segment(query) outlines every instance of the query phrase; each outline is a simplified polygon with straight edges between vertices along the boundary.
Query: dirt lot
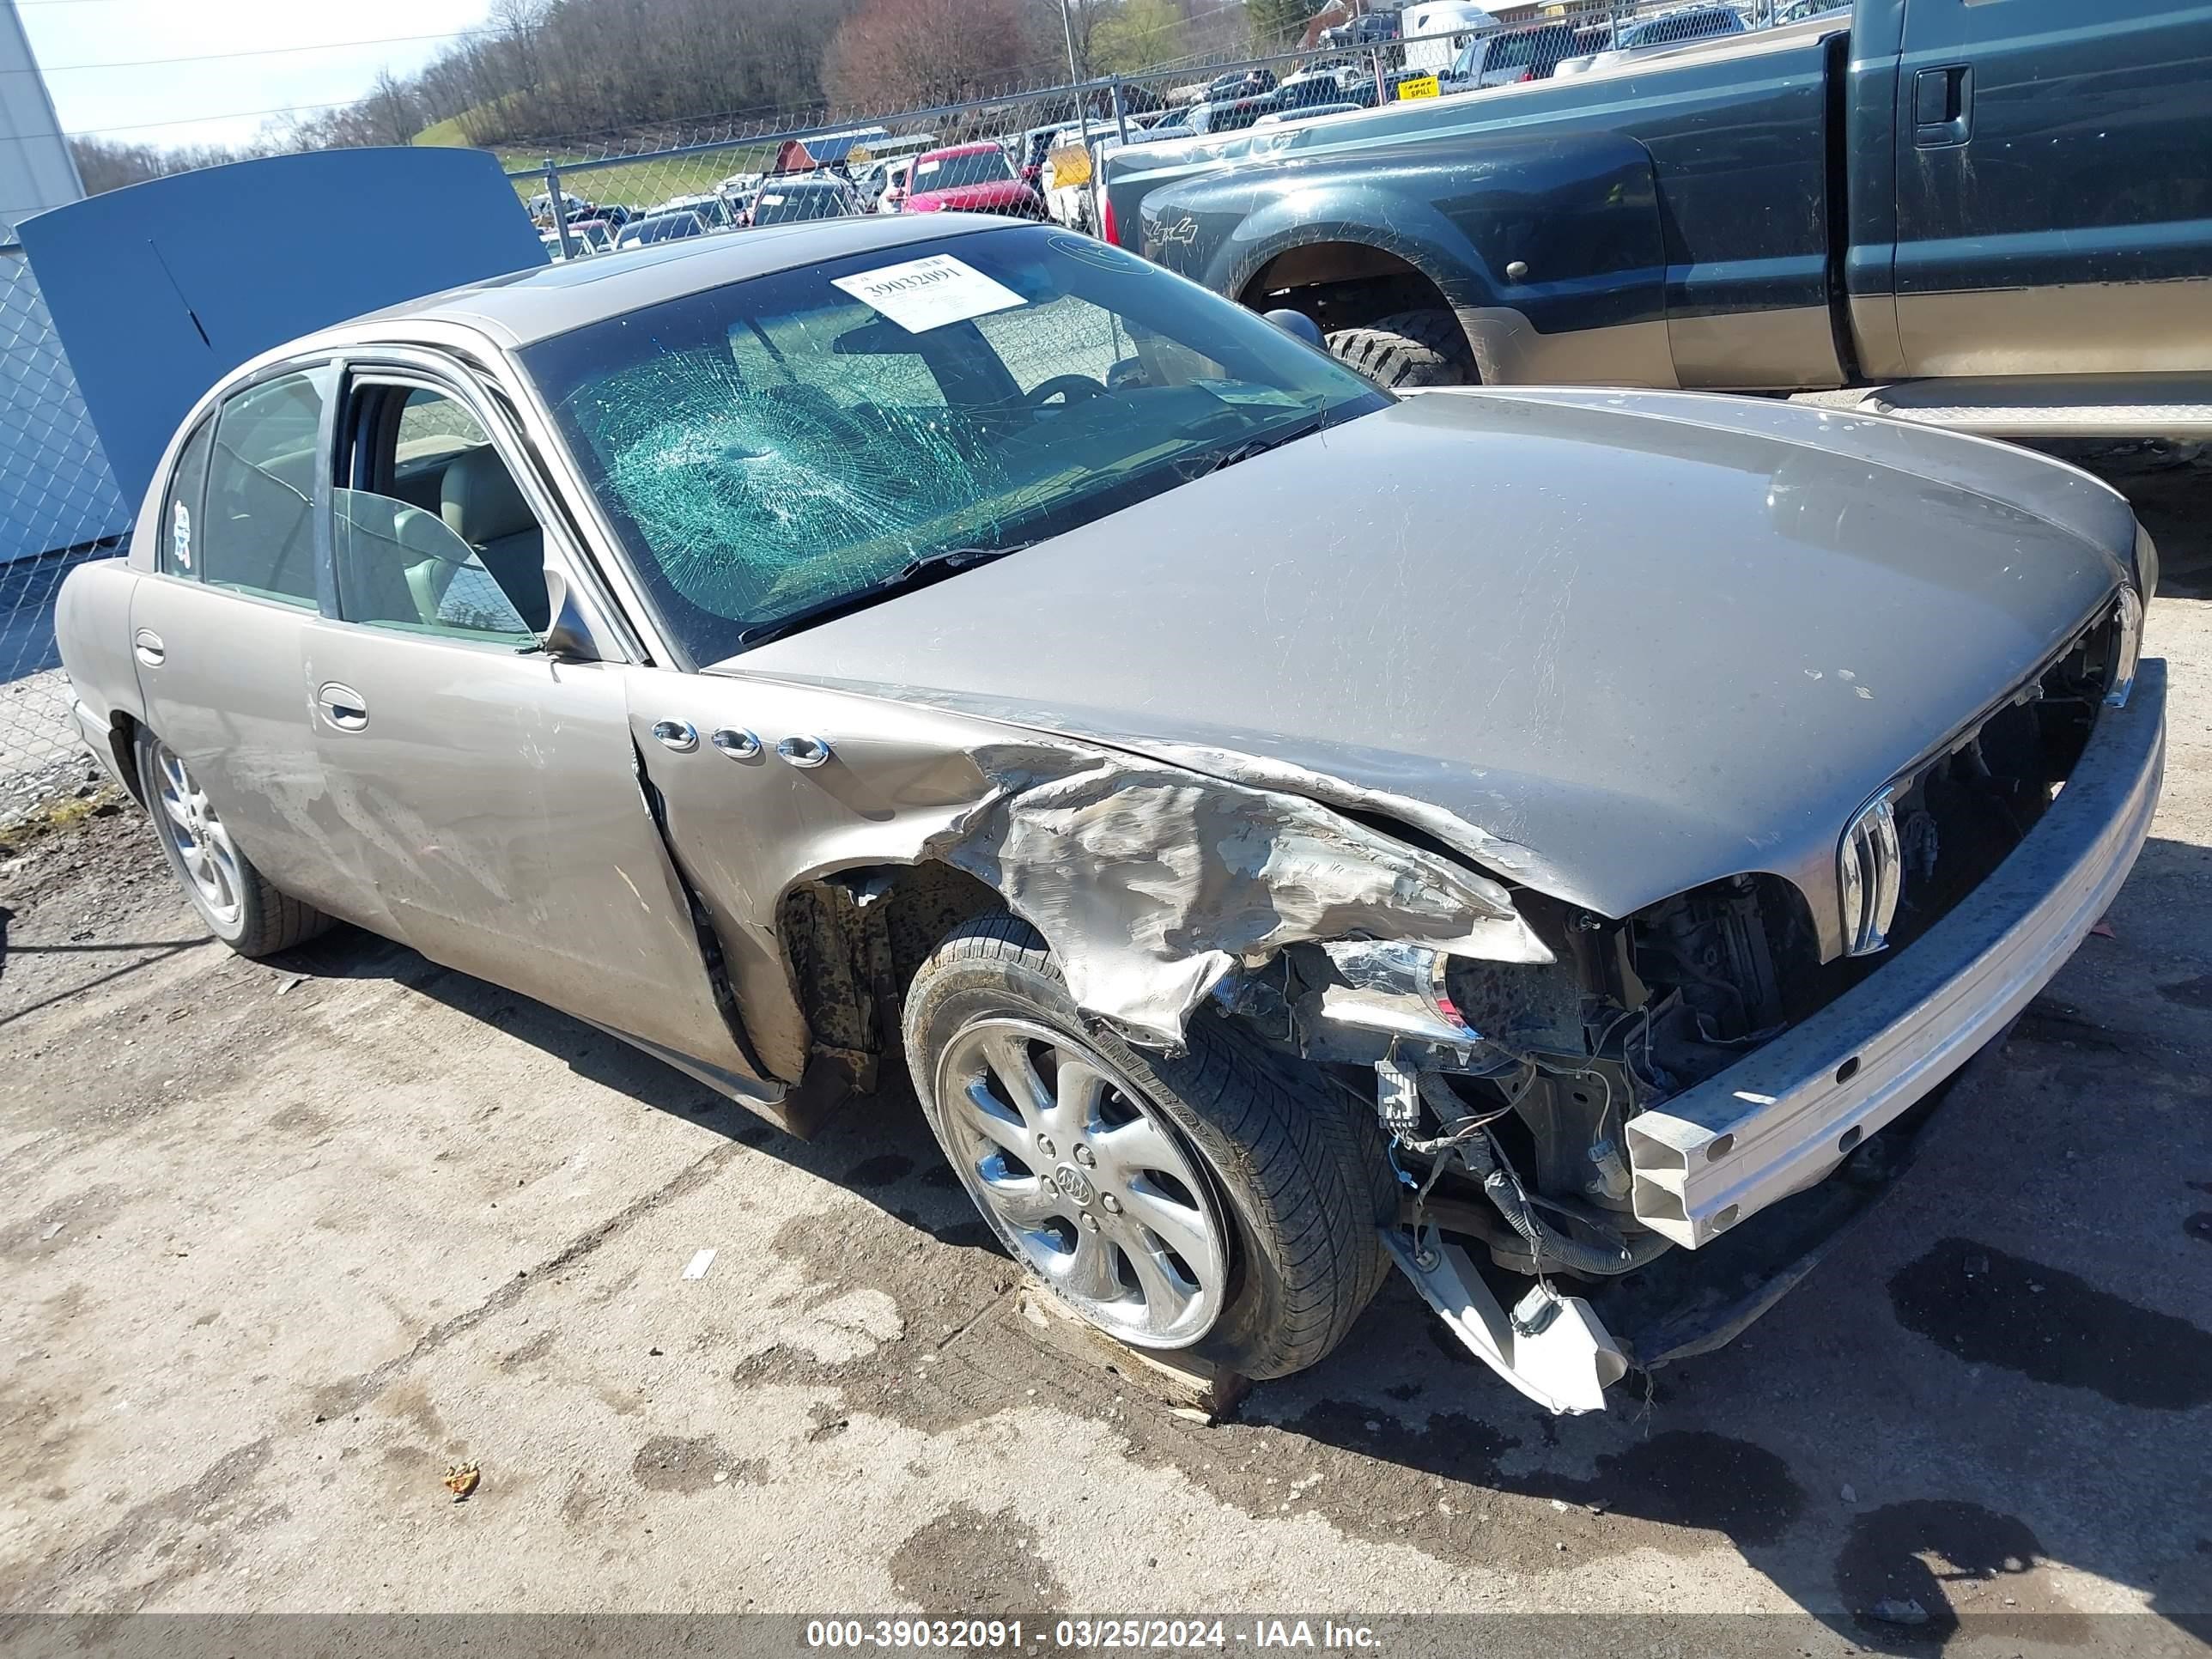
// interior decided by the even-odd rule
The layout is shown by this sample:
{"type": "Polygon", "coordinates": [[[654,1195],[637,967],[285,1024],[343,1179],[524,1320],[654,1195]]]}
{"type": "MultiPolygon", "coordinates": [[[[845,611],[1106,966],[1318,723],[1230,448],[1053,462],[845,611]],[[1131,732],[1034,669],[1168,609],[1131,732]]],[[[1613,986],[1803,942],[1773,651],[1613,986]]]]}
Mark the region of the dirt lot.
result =
{"type": "Polygon", "coordinates": [[[2212,517],[2207,471],[2120,461],[2169,561],[2149,637],[2174,678],[2166,799],[2152,841],[2118,907],[1996,1060],[1937,1116],[1903,1190],[1809,1282],[1734,1347],[1669,1370],[1608,1417],[1553,1422],[1454,1350],[1403,1285],[1389,1287],[1340,1356],[1210,1427],[1173,1414],[1130,1382],[1042,1346],[1020,1317],[1013,1266],[989,1245],[910,1104],[858,1110],[811,1145],[791,1140],[595,1030],[359,934],[337,934],[275,965],[237,960],[200,935],[133,808],[0,838],[0,1607],[21,1611],[1094,1611],[1780,1613],[1793,1620],[1648,1626],[1692,1651],[2195,1650],[2212,1608],[2212,517]],[[441,1482],[461,1462],[483,1472],[465,1504],[441,1482]],[[1865,1617],[1911,1601],[1928,1616],[1910,1626],[1865,1617]]]}

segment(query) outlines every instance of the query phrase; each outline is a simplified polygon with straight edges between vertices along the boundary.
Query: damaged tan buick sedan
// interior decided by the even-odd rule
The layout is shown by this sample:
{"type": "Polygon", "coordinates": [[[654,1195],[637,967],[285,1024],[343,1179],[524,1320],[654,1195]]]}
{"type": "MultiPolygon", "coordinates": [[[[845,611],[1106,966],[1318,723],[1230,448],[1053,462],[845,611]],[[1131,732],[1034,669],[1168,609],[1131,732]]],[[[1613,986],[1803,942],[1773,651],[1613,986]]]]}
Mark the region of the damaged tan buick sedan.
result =
{"type": "Polygon", "coordinates": [[[1945,1081],[2050,979],[2120,886],[2145,836],[2160,781],[2164,672],[2136,654],[2156,555],[2119,496],[2080,472],[1998,444],[1747,398],[1471,387],[1395,400],[1280,329],[1118,250],[1046,228],[936,215],[760,230],[495,280],[337,327],[246,365],[201,401],[164,457],[125,558],[80,568],[63,591],[59,635],[86,738],[143,802],[192,904],[240,951],[277,951],[342,919],[605,1027],[802,1135],[905,1066],[951,1166],[1005,1247],[1079,1316],[1121,1340],[1270,1377],[1315,1364],[1340,1343],[1394,1262],[1476,1353],[1553,1410],[1593,1410],[1623,1372],[1723,1342],[1785,1291],[1896,1176],[1945,1081]]]}

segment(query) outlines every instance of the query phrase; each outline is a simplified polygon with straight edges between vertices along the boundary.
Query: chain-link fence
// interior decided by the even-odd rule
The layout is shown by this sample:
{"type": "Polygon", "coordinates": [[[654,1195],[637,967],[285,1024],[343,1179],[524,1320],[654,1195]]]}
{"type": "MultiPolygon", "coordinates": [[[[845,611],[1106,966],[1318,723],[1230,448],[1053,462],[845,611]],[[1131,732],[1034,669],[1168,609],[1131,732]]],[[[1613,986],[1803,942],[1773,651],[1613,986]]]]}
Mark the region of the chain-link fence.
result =
{"type": "MultiPolygon", "coordinates": [[[[654,130],[657,143],[545,144],[529,166],[509,147],[510,175],[558,258],[599,257],[621,245],[833,214],[897,210],[917,191],[994,182],[1009,186],[1012,206],[1086,231],[1096,226],[1091,158],[1108,145],[1289,122],[1415,97],[1462,95],[1516,82],[1575,76],[1607,54],[1632,57],[1699,37],[1794,21],[1826,0],[1748,0],[1742,6],[1665,0],[1576,0],[1503,22],[1457,27],[1475,8],[1410,0],[1402,12],[1353,11],[1339,3],[1278,51],[1176,49],[1202,38],[1184,18],[1168,40],[1121,40],[1137,66],[1082,81],[1051,76],[893,113],[851,104],[755,117],[725,115],[654,130]],[[930,152],[972,145],[964,161],[930,152]]],[[[0,823],[90,776],[69,714],[70,695],[54,649],[53,604],[63,578],[76,562],[118,547],[134,510],[118,493],[30,271],[19,250],[0,246],[0,343],[7,356],[0,397],[0,823]]]]}
{"type": "Polygon", "coordinates": [[[1768,0],[1684,6],[1680,0],[1580,0],[1533,16],[1473,26],[1453,21],[1477,9],[1413,0],[1401,10],[1354,14],[1308,41],[1271,52],[1196,51],[1123,73],[1000,87],[957,100],[891,112],[855,104],[828,104],[793,116],[726,117],[686,125],[684,143],[652,147],[604,143],[542,146],[542,159],[509,169],[555,258],[587,257],[645,241],[800,218],[894,210],[929,181],[920,173],[936,161],[934,181],[960,189],[1011,178],[1033,191],[1031,209],[1077,228],[1096,228],[1088,165],[1050,166],[1055,149],[1079,157],[1107,146],[1296,121],[1413,98],[1462,95],[1514,83],[1579,75],[1603,64],[1771,26],[1848,0],[1768,0]],[[1007,167],[989,158],[953,163],[928,152],[988,143],[1002,152],[1007,167]]]}
{"type": "Polygon", "coordinates": [[[82,782],[89,764],[70,717],[70,692],[54,647],[52,607],[62,578],[74,562],[117,546],[132,516],[114,482],[29,267],[18,249],[0,248],[0,823],[58,791],[82,782]]]}

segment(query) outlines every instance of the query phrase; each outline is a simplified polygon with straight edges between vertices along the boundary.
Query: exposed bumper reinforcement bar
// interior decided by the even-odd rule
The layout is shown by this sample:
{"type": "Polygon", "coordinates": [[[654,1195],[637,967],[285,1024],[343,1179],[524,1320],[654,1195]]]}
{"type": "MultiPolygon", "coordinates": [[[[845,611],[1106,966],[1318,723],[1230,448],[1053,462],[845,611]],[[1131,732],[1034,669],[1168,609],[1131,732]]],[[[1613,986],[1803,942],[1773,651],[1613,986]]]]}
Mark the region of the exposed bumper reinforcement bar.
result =
{"type": "Polygon", "coordinates": [[[1627,1122],[1636,1217],[1674,1243],[1694,1249],[1767,1205],[1826,1178],[1862,1141],[1907,1109],[1967,1060],[2053,977],[2120,890],[2147,836],[2163,777],[2165,663],[2143,661],[2126,707],[2104,709],[2072,776],[2050,811],[1993,874],[1940,922],[1844,995],[1720,1074],[1627,1122]]]}

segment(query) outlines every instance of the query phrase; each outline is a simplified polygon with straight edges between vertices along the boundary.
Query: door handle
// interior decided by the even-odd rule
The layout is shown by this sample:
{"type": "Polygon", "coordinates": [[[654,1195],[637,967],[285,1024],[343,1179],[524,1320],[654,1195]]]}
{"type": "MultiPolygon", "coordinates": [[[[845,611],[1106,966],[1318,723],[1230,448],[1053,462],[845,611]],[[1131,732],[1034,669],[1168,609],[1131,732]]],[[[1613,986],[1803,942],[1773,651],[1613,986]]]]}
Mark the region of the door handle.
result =
{"type": "Polygon", "coordinates": [[[1972,137],[1972,72],[1970,65],[1954,64],[1918,70],[1913,80],[1915,145],[1922,149],[1963,145],[1972,137]]]}
{"type": "Polygon", "coordinates": [[[329,724],[341,731],[354,732],[365,728],[368,722],[368,714],[365,702],[356,690],[340,683],[331,682],[320,686],[317,693],[317,705],[329,724]]]}
{"type": "Polygon", "coordinates": [[[166,650],[161,637],[151,629],[141,628],[134,635],[134,652],[140,662],[149,666],[159,665],[165,660],[166,650]]]}

